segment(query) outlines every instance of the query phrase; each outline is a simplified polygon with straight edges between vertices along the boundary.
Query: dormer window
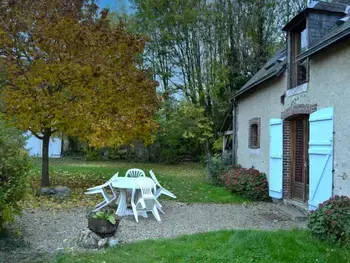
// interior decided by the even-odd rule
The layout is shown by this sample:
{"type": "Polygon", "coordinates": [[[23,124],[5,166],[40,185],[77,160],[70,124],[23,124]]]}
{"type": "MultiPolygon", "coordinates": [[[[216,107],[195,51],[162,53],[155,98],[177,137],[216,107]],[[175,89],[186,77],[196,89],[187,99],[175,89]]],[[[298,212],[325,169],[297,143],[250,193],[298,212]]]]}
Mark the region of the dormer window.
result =
{"type": "Polygon", "coordinates": [[[308,60],[301,61],[297,61],[297,56],[308,48],[308,31],[306,27],[306,19],[298,25],[290,31],[291,43],[290,41],[291,47],[291,63],[290,67],[291,79],[291,83],[290,88],[296,87],[308,82],[308,71],[309,73],[308,64],[308,60]]]}

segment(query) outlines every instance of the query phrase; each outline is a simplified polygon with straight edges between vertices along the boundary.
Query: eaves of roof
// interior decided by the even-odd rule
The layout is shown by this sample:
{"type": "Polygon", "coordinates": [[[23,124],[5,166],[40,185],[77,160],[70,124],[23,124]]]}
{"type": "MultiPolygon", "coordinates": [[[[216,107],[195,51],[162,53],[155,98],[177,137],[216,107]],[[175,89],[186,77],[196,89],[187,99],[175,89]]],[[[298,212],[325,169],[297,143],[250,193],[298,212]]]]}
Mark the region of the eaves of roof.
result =
{"type": "Polygon", "coordinates": [[[286,69],[286,61],[285,61],[281,63],[280,67],[272,71],[268,74],[252,83],[244,88],[245,89],[241,89],[230,99],[234,99],[238,97],[244,93],[263,83],[268,80],[281,75],[286,69]]]}

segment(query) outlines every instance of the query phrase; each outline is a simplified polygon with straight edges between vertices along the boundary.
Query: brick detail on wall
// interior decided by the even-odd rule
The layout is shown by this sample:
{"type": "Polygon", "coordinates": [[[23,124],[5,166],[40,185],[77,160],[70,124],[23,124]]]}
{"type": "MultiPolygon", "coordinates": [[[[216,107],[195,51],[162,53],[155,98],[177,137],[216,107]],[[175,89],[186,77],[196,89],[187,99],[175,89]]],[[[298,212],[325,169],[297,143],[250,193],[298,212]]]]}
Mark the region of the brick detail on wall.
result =
{"type": "Polygon", "coordinates": [[[297,104],[290,107],[283,112],[282,111],[281,118],[284,119],[284,120],[289,118],[293,116],[293,115],[308,114],[308,115],[316,111],[317,109],[317,104],[297,104]]]}
{"type": "Polygon", "coordinates": [[[248,144],[249,148],[253,149],[257,149],[260,148],[260,144],[261,118],[259,117],[255,117],[249,120],[249,140],[248,144]]]}
{"type": "Polygon", "coordinates": [[[282,112],[281,116],[283,120],[283,199],[290,199],[291,197],[291,146],[291,121],[289,120],[298,115],[303,114],[311,114],[317,110],[317,104],[297,104],[290,107],[283,112],[282,112]]]}
{"type": "Polygon", "coordinates": [[[290,176],[291,172],[291,122],[286,120],[283,123],[283,198],[287,199],[291,198],[291,180],[290,176]]]}

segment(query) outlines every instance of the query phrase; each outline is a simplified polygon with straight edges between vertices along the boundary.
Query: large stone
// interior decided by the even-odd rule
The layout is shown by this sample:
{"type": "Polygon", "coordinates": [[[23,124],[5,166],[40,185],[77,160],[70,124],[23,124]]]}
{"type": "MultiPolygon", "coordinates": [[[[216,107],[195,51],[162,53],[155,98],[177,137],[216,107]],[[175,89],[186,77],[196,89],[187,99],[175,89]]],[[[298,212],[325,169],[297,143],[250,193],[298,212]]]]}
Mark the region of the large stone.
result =
{"type": "Polygon", "coordinates": [[[84,248],[91,249],[102,249],[106,247],[107,245],[110,247],[116,246],[119,242],[117,238],[113,237],[105,238],[100,236],[89,229],[84,229],[80,234],[77,240],[77,245],[84,248]]]}
{"type": "Polygon", "coordinates": [[[291,220],[295,222],[300,222],[307,221],[308,216],[307,216],[306,212],[307,211],[303,212],[295,207],[294,207],[291,205],[278,204],[276,206],[279,212],[290,219],[291,220]]]}
{"type": "Polygon", "coordinates": [[[98,247],[99,249],[103,249],[107,244],[108,243],[108,239],[106,238],[102,238],[104,239],[100,239],[98,242],[98,247]]]}
{"type": "Polygon", "coordinates": [[[119,242],[118,238],[114,237],[110,237],[109,239],[108,237],[108,246],[111,247],[115,247],[119,242]]]}
{"type": "Polygon", "coordinates": [[[58,197],[64,198],[70,195],[71,193],[71,189],[66,186],[56,186],[55,188],[54,186],[55,195],[58,197]]]}
{"type": "Polygon", "coordinates": [[[93,249],[98,248],[98,243],[100,239],[100,237],[88,229],[87,230],[83,230],[80,234],[77,241],[77,245],[81,247],[86,248],[93,249]]]}
{"type": "Polygon", "coordinates": [[[58,198],[63,198],[68,197],[71,193],[71,189],[66,186],[57,186],[55,187],[44,187],[40,188],[39,193],[39,195],[49,195],[54,196],[58,198]]]}
{"type": "Polygon", "coordinates": [[[56,193],[55,189],[50,187],[42,187],[41,189],[40,187],[39,194],[40,195],[55,195],[56,193]]]}

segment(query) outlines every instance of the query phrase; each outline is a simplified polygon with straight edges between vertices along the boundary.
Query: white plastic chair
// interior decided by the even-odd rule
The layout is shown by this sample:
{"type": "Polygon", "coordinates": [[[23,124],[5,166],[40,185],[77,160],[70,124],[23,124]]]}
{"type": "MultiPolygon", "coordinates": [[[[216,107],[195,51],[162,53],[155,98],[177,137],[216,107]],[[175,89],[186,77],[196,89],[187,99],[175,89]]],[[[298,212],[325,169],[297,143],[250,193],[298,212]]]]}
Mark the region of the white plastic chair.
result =
{"type": "Polygon", "coordinates": [[[163,194],[175,199],[176,199],[176,196],[172,193],[166,189],[161,186],[161,184],[160,184],[152,170],[150,170],[150,174],[153,180],[158,187],[158,189],[156,191],[155,195],[156,199],[160,198],[158,197],[163,194]]]}
{"type": "Polygon", "coordinates": [[[101,185],[89,188],[85,193],[86,194],[101,194],[104,200],[100,203],[95,206],[95,210],[94,208],[91,212],[95,212],[105,207],[109,204],[116,199],[116,194],[111,184],[118,176],[118,173],[117,173],[111,177],[107,182],[101,185]],[[112,196],[109,195],[106,190],[107,186],[111,190],[112,196]]]}
{"type": "Polygon", "coordinates": [[[133,169],[129,169],[126,173],[125,177],[131,177],[135,178],[140,177],[145,177],[146,175],[144,171],[140,169],[134,168],[133,169]]]}
{"type": "MultiPolygon", "coordinates": [[[[166,189],[162,187],[152,170],[150,170],[150,174],[153,180],[158,188],[155,193],[155,198],[158,199],[160,195],[162,195],[163,194],[173,198],[176,199],[176,196],[172,193],[166,189]]],[[[164,214],[164,211],[160,208],[162,207],[157,206],[158,210],[163,214],[164,214]]]]}
{"type": "Polygon", "coordinates": [[[102,188],[106,187],[110,184],[119,176],[119,172],[118,172],[112,176],[107,182],[101,185],[89,188],[86,190],[88,191],[96,189],[100,189],[102,186],[102,188]]]}
{"type": "MultiPolygon", "coordinates": [[[[134,169],[130,169],[126,172],[125,177],[133,177],[131,178],[145,177],[146,175],[144,171],[140,169],[136,168],[132,168],[134,169]]],[[[130,190],[127,191],[128,195],[129,196],[130,196],[132,191],[130,190]]]]}
{"type": "Polygon", "coordinates": [[[147,218],[147,212],[152,212],[157,221],[161,221],[160,215],[159,215],[157,207],[161,207],[161,206],[154,196],[154,194],[156,190],[156,186],[153,180],[149,178],[145,177],[141,177],[137,178],[135,183],[140,189],[140,196],[135,204],[136,190],[134,186],[132,193],[131,204],[133,211],[135,219],[138,223],[138,217],[139,213],[144,212],[147,218]]]}

